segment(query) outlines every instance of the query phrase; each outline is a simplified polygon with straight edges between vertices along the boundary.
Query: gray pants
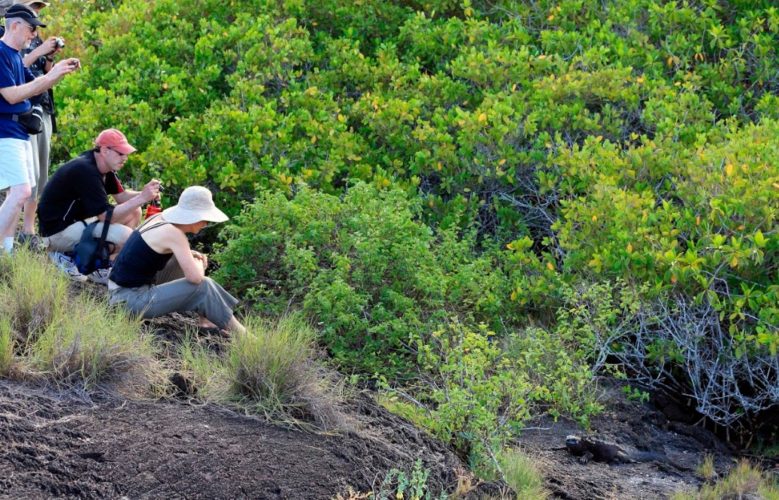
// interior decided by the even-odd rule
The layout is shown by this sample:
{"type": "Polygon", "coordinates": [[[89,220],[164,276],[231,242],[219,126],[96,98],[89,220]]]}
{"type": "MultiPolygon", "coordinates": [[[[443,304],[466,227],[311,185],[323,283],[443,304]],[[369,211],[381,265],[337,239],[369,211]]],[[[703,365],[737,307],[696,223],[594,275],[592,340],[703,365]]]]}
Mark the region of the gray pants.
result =
{"type": "Polygon", "coordinates": [[[50,164],[50,156],[52,132],[52,115],[44,111],[43,114],[43,132],[30,136],[30,142],[33,148],[34,166],[35,164],[37,184],[32,191],[32,196],[35,200],[39,199],[48,181],[48,172],[50,164]]]}
{"type": "Polygon", "coordinates": [[[182,278],[169,280],[177,275],[183,274],[173,257],[167,267],[158,273],[156,282],[160,283],[133,288],[117,287],[110,291],[110,304],[122,304],[131,313],[147,319],[153,318],[173,312],[182,312],[193,311],[205,317],[220,328],[225,328],[233,315],[233,310],[239,301],[210,278],[205,277],[200,284],[196,285],[182,278]]]}

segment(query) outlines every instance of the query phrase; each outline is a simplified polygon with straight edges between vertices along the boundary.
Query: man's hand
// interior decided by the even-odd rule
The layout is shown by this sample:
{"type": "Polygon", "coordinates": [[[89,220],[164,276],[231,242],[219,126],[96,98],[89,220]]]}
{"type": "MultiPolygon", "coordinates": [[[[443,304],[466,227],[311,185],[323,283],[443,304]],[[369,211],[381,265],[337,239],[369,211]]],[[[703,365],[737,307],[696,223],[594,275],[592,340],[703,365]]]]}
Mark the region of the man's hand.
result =
{"type": "Polygon", "coordinates": [[[206,255],[196,251],[192,250],[192,255],[195,260],[201,262],[203,267],[204,272],[207,269],[208,265],[208,260],[206,255]]]}
{"type": "Polygon", "coordinates": [[[64,76],[80,68],[80,61],[76,58],[68,58],[60,61],[52,67],[51,71],[45,76],[52,79],[56,82],[60,81],[64,76]]]}
{"type": "Polygon", "coordinates": [[[61,51],[59,46],[57,45],[56,40],[57,37],[52,36],[46,40],[39,46],[30,53],[35,59],[46,56],[52,56],[61,51]]]}
{"type": "Polygon", "coordinates": [[[161,183],[158,179],[153,179],[148,183],[146,184],[140,194],[142,198],[145,202],[149,202],[155,199],[159,199],[161,183]]]}

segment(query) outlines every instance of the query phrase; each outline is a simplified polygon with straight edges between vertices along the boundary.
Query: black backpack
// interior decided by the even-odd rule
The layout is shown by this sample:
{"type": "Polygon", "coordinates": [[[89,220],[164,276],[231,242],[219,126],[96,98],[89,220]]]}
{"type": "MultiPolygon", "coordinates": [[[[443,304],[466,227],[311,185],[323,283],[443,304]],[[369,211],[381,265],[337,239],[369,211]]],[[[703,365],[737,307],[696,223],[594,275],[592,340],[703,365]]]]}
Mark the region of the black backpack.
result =
{"type": "Polygon", "coordinates": [[[113,206],[107,210],[100,238],[93,237],[94,230],[99,221],[94,222],[86,225],[79,242],[74,249],[75,256],[74,260],[79,272],[85,275],[89,274],[99,269],[105,269],[110,267],[110,257],[111,253],[110,244],[106,239],[113,211],[113,206]]]}

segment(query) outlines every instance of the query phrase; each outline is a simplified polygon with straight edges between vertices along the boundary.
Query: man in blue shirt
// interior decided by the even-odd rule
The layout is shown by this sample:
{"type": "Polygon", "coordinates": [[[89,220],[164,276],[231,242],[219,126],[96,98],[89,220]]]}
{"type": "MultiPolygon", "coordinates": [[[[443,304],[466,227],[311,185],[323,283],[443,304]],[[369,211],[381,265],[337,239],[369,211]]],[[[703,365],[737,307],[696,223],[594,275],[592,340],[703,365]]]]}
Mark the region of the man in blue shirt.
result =
{"type": "Polygon", "coordinates": [[[22,207],[32,192],[31,187],[35,184],[33,154],[28,134],[18,121],[18,115],[29,110],[31,106],[29,98],[47,91],[80,66],[78,59],[72,58],[65,59],[54,65],[49,73],[36,79],[24,65],[19,51],[27,47],[36,36],[37,28],[43,25],[34,11],[25,5],[16,4],[9,8],[5,14],[5,32],[0,41],[0,189],[10,188],[5,200],[0,207],[0,234],[3,238],[3,250],[7,253],[12,253],[14,235],[22,207]]]}

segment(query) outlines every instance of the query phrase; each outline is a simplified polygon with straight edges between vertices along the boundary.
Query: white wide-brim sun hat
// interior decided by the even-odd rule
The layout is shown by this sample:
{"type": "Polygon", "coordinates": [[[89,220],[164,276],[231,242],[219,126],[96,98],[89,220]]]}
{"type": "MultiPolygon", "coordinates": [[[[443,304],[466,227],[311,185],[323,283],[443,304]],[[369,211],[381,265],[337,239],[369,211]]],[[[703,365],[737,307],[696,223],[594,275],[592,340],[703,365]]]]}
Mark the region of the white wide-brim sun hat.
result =
{"type": "Polygon", "coordinates": [[[215,206],[213,201],[211,192],[206,188],[201,186],[192,186],[185,189],[180,196],[178,204],[162,211],[162,215],[166,221],[176,224],[190,224],[202,221],[214,222],[217,223],[226,221],[230,218],[215,206]]]}

